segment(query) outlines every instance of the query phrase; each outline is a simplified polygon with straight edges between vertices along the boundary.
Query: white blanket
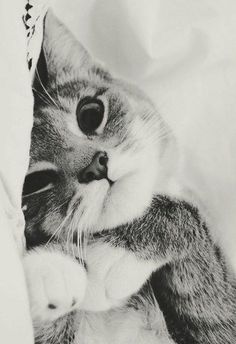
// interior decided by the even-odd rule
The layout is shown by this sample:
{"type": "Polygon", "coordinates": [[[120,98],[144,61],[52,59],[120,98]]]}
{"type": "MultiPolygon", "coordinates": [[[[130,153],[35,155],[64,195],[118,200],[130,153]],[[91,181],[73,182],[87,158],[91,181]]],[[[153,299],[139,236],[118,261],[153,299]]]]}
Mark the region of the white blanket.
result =
{"type": "Polygon", "coordinates": [[[42,7],[43,1],[37,5],[38,9],[31,17],[30,27],[39,15],[35,29],[35,39],[27,40],[27,32],[22,18],[26,13],[27,1],[21,0],[16,1],[0,0],[0,31],[2,35],[0,43],[0,76],[1,84],[0,95],[1,99],[0,122],[0,246],[0,343],[9,344],[33,344],[33,334],[24,277],[20,259],[24,226],[23,215],[21,211],[21,197],[23,181],[28,167],[29,157],[30,137],[33,115],[33,99],[31,89],[31,81],[41,44],[42,32],[42,21],[45,9],[42,7]],[[30,75],[27,65],[28,57],[33,58],[30,75]]]}

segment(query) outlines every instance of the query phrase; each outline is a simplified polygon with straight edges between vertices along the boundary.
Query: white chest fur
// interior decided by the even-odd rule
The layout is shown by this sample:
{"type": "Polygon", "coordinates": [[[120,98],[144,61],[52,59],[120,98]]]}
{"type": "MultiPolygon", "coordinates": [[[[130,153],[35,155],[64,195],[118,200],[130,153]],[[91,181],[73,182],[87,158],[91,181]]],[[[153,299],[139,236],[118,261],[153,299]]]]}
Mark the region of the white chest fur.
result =
{"type": "Polygon", "coordinates": [[[175,344],[169,337],[162,314],[158,307],[153,306],[148,312],[141,310],[136,310],[132,308],[124,308],[106,312],[92,313],[86,313],[80,316],[78,320],[80,324],[76,337],[75,344],[175,344]]]}

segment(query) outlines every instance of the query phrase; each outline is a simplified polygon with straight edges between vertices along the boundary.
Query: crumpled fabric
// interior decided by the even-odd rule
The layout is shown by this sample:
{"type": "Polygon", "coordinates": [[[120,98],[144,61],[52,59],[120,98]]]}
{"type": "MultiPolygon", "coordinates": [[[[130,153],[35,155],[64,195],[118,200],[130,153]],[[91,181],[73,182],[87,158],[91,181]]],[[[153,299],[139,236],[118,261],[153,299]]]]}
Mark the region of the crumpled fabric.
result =
{"type": "Polygon", "coordinates": [[[16,1],[0,0],[0,29],[2,36],[0,43],[0,68],[1,90],[0,94],[1,100],[0,123],[0,241],[0,269],[1,273],[0,284],[0,343],[11,344],[33,344],[33,334],[24,275],[21,263],[21,257],[24,247],[24,219],[21,207],[21,196],[24,178],[28,168],[29,158],[30,136],[33,120],[33,98],[31,88],[31,84],[41,45],[43,28],[42,22],[45,11],[41,12],[41,3],[38,9],[30,19],[35,21],[34,31],[36,38],[27,39],[27,32],[23,19],[28,1],[20,0],[16,1]],[[34,63],[30,71],[28,70],[27,59],[29,53],[33,58],[34,63]]]}

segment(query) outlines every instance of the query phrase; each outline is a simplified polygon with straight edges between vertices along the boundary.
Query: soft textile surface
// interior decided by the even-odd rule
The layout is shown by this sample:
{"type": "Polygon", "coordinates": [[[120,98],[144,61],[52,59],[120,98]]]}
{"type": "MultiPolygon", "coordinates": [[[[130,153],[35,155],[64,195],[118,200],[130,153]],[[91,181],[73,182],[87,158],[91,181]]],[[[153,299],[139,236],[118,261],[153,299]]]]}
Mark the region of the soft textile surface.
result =
{"type": "Polygon", "coordinates": [[[36,39],[29,42],[26,38],[26,30],[22,18],[25,13],[25,7],[28,1],[16,1],[0,0],[0,30],[2,37],[0,44],[1,109],[0,116],[0,236],[0,324],[0,343],[11,344],[33,344],[33,336],[25,283],[20,257],[23,248],[22,241],[24,226],[23,215],[21,211],[21,194],[24,177],[28,167],[29,157],[30,135],[33,116],[33,99],[31,91],[31,80],[40,49],[42,34],[41,25],[44,13],[42,7],[42,2],[38,4],[39,10],[34,13],[34,20],[40,14],[35,29],[36,39]],[[27,66],[27,52],[33,58],[33,62],[30,75],[27,66]]]}
{"type": "Polygon", "coordinates": [[[0,115],[0,203],[0,302],[1,307],[0,312],[0,343],[11,344],[21,343],[28,344],[32,343],[32,333],[23,273],[15,243],[13,240],[13,232],[23,233],[23,223],[20,210],[21,206],[21,191],[24,174],[27,169],[30,138],[30,130],[32,122],[32,107],[33,103],[30,88],[30,79],[26,63],[26,49],[25,30],[22,24],[22,9],[24,5],[24,1],[13,2],[6,0],[0,2],[0,31],[2,35],[0,46],[1,110],[0,115]]]}
{"type": "Polygon", "coordinates": [[[230,0],[117,0],[57,0],[55,7],[57,14],[73,31],[91,53],[106,64],[110,70],[118,75],[135,82],[152,97],[162,115],[169,123],[178,139],[182,155],[181,164],[174,172],[187,187],[194,189],[200,201],[207,210],[207,216],[216,237],[225,250],[236,271],[236,140],[236,0],[230,0]]]}

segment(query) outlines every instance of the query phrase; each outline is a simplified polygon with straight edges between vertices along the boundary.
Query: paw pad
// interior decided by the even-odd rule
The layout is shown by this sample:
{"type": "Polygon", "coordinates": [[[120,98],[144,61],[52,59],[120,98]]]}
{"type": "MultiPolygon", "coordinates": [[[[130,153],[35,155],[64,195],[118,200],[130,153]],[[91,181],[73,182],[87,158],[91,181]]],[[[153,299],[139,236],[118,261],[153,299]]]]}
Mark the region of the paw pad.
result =
{"type": "Polygon", "coordinates": [[[49,309],[56,309],[57,307],[57,306],[51,303],[49,303],[48,306],[49,309]]]}

